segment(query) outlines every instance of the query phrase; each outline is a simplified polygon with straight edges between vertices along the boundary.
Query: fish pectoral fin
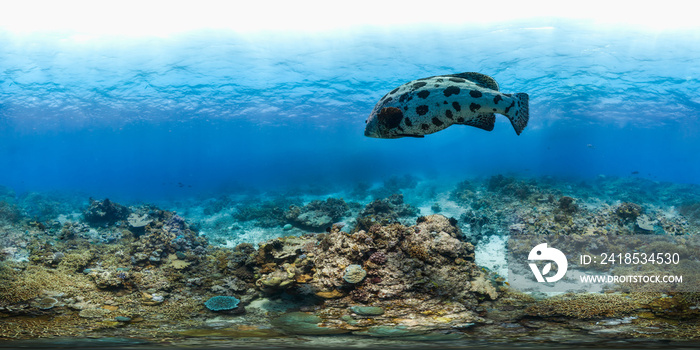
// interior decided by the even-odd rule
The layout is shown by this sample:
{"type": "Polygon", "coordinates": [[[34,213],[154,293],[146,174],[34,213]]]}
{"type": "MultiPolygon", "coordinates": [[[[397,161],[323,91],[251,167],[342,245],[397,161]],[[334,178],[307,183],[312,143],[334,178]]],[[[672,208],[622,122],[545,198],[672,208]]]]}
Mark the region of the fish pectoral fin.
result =
{"type": "Polygon", "coordinates": [[[488,131],[493,131],[495,124],[495,115],[492,113],[483,113],[477,115],[477,116],[459,124],[472,126],[488,131]]]}
{"type": "Polygon", "coordinates": [[[466,79],[473,82],[480,87],[487,88],[492,90],[499,91],[499,87],[496,81],[492,77],[480,73],[472,72],[466,72],[464,73],[452,74],[446,76],[456,77],[466,79]]]}

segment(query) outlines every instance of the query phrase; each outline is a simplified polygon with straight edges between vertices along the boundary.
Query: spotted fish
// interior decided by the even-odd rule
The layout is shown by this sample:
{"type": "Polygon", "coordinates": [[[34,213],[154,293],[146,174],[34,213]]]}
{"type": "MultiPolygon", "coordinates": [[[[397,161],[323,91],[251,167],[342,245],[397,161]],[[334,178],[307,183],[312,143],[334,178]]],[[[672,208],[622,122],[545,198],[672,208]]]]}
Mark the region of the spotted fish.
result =
{"type": "Polygon", "coordinates": [[[499,92],[499,86],[493,78],[479,73],[468,72],[458,74],[435,76],[411,81],[396,88],[384,96],[376,105],[366,122],[365,136],[379,138],[419,137],[440,131],[454,124],[467,125],[490,131],[495,127],[495,113],[505,115],[511,122],[518,136],[528,123],[529,115],[528,95],[525,93],[507,94],[499,92]]]}

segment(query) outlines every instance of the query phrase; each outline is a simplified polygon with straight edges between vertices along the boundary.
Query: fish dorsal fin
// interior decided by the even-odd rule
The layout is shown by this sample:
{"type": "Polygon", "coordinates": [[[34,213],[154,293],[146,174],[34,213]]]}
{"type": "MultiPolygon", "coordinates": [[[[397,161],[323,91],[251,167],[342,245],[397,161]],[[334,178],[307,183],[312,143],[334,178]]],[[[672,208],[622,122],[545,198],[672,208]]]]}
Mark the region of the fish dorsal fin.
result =
{"type": "Polygon", "coordinates": [[[488,131],[493,131],[495,124],[495,115],[492,113],[482,113],[471,119],[459,124],[472,126],[488,131]]]}
{"type": "Polygon", "coordinates": [[[472,72],[466,72],[464,73],[452,74],[447,76],[463,78],[469,80],[482,87],[497,91],[499,91],[499,87],[496,81],[491,77],[480,73],[472,72]]]}

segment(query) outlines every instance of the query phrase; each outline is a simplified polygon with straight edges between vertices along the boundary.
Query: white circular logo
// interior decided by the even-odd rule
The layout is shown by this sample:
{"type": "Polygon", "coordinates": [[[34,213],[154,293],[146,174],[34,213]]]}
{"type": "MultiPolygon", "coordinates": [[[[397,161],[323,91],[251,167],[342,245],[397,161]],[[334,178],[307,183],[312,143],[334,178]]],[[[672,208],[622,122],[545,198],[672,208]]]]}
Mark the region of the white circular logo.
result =
{"type": "Polygon", "coordinates": [[[559,250],[555,248],[548,248],[545,242],[534,247],[530,252],[528,256],[528,260],[533,261],[553,261],[557,266],[557,273],[553,276],[547,277],[543,277],[551,271],[552,263],[550,262],[546,264],[541,272],[535,263],[528,263],[538,282],[555,282],[564,277],[568,267],[568,263],[565,255],[559,250]]]}

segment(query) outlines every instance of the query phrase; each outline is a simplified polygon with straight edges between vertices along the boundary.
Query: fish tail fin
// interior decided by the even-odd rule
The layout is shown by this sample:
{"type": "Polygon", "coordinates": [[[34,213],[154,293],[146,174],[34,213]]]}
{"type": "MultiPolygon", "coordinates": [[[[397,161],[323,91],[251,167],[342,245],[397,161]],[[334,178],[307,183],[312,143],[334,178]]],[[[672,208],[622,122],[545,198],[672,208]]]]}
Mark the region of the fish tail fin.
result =
{"type": "Polygon", "coordinates": [[[527,126],[529,118],[529,97],[527,93],[516,93],[513,97],[516,103],[516,104],[511,112],[506,114],[514,128],[517,135],[520,135],[524,128],[527,126]]]}

